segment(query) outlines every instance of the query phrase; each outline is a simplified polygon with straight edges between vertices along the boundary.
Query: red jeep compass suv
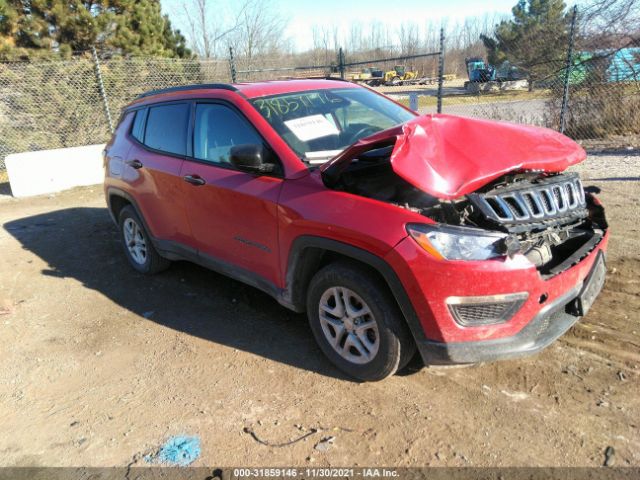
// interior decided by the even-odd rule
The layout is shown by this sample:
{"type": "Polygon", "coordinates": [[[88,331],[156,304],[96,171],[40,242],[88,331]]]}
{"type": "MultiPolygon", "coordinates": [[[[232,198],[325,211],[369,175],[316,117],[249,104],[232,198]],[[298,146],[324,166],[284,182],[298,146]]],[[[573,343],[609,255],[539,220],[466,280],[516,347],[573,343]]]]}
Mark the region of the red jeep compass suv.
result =
{"type": "Polygon", "coordinates": [[[405,366],[417,349],[426,364],[459,364],[480,362],[537,352],[559,337],[581,316],[585,315],[605,281],[604,251],[609,237],[603,209],[594,194],[585,191],[577,174],[562,171],[585,158],[585,151],[567,137],[546,129],[443,115],[420,116],[368,88],[333,80],[295,80],[230,85],[218,84],[177,87],[143,94],[125,108],[115,133],[105,150],[105,192],[111,214],[121,231],[125,254],[136,271],[152,274],[167,268],[171,260],[186,259],[231,276],[267,292],[289,309],[308,314],[311,329],[323,353],[340,369],[361,380],[381,380],[405,366]]]}

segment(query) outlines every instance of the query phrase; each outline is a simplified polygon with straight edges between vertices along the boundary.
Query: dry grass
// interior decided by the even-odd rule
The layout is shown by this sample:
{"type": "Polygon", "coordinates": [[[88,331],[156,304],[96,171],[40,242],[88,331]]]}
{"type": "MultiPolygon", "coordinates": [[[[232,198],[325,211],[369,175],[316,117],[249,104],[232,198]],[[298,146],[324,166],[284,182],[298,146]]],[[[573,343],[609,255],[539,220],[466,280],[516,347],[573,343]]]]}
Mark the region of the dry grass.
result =
{"type": "MultiPolygon", "coordinates": [[[[449,106],[456,105],[469,105],[531,100],[535,99],[546,98],[549,96],[548,91],[544,90],[536,90],[532,92],[521,90],[523,91],[512,91],[494,92],[475,94],[463,94],[447,96],[443,98],[443,103],[449,106]]],[[[437,105],[437,97],[433,96],[421,95],[418,98],[418,107],[431,107],[437,105]]],[[[398,100],[398,102],[404,105],[409,106],[408,92],[407,97],[398,100]]]]}

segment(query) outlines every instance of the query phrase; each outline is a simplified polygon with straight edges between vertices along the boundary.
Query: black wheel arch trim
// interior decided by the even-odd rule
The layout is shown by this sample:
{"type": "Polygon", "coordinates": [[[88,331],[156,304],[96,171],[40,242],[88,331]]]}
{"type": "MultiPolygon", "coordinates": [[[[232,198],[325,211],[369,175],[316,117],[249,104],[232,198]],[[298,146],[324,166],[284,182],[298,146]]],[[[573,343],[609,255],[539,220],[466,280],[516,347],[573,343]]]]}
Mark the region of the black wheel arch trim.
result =
{"type": "Polygon", "coordinates": [[[190,248],[176,244],[178,248],[176,252],[164,249],[162,241],[154,236],[141,210],[132,195],[121,189],[116,187],[108,187],[106,196],[109,213],[115,224],[119,227],[119,219],[115,216],[111,202],[112,196],[117,196],[122,198],[130,204],[140,219],[155,249],[165,258],[172,260],[180,260],[182,259],[189,260],[191,259],[181,254],[190,248]]]}
{"type": "Polygon", "coordinates": [[[113,211],[112,202],[112,197],[117,196],[115,197],[120,197],[126,200],[132,204],[135,204],[135,202],[131,196],[127,193],[119,188],[113,187],[107,187],[106,194],[106,200],[109,213],[113,221],[117,224],[119,220],[115,216],[113,211]]]}
{"type": "Polygon", "coordinates": [[[145,217],[134,198],[128,192],[116,187],[108,187],[106,192],[108,210],[110,215],[116,226],[119,226],[119,219],[115,216],[111,202],[112,196],[118,196],[126,200],[133,208],[143,224],[143,225],[156,250],[161,250],[158,243],[158,239],[153,234],[146,221],[145,217]]]}
{"type": "Polygon", "coordinates": [[[399,278],[391,266],[382,258],[359,247],[324,237],[309,235],[303,235],[296,238],[290,247],[285,278],[285,288],[282,289],[260,276],[212,257],[202,255],[192,248],[174,242],[157,239],[151,233],[145,219],[136,202],[129,193],[111,186],[107,190],[107,201],[111,217],[118,223],[113,213],[111,202],[112,195],[120,196],[129,202],[136,211],[157,250],[165,257],[172,260],[184,259],[224,274],[255,287],[271,295],[282,305],[300,314],[306,310],[306,291],[310,280],[320,264],[323,255],[329,251],[363,263],[379,273],[388,286],[404,317],[416,342],[423,342],[427,340],[417,314],[399,278]]]}
{"type": "Polygon", "coordinates": [[[113,209],[112,202],[112,197],[115,196],[120,197],[130,203],[143,223],[143,225],[148,233],[150,237],[153,237],[144,217],[137,203],[132,196],[125,191],[116,187],[107,187],[106,197],[109,214],[116,225],[120,224],[119,223],[119,219],[115,216],[113,209]]]}
{"type": "Polygon", "coordinates": [[[378,272],[388,286],[404,317],[416,342],[423,342],[427,340],[418,316],[399,278],[391,266],[382,258],[361,248],[328,238],[303,234],[295,239],[290,249],[285,279],[286,287],[282,294],[284,303],[291,305],[295,311],[305,311],[307,286],[322,259],[322,255],[326,252],[336,253],[363,263],[378,272]]]}

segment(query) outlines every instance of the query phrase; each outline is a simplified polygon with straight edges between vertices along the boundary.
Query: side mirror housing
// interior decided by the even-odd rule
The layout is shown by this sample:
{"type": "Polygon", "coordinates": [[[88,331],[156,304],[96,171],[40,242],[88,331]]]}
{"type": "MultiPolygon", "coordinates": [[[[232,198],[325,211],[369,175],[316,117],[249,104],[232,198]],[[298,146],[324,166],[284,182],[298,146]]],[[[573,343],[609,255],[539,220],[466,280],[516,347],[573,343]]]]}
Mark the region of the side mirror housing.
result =
{"type": "Polygon", "coordinates": [[[268,149],[262,145],[254,144],[240,144],[232,147],[230,151],[230,163],[240,170],[252,173],[257,173],[259,174],[272,172],[275,168],[275,164],[271,162],[271,154],[268,149]]]}

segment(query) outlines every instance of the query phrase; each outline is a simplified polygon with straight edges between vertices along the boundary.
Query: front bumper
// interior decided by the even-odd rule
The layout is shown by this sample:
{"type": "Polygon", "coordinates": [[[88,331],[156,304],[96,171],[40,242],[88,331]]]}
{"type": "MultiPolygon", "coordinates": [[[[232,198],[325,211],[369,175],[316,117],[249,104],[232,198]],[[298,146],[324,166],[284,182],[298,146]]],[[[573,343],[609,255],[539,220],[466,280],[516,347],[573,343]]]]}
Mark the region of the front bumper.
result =
{"type": "Polygon", "coordinates": [[[429,341],[419,342],[418,349],[425,364],[436,365],[465,364],[485,362],[534,354],[545,348],[561,336],[579,320],[578,316],[569,313],[584,284],[580,284],[551,303],[547,304],[520,332],[513,336],[489,340],[452,343],[446,343],[429,341]]]}
{"type": "MultiPolygon", "coordinates": [[[[583,303],[591,303],[602,287],[601,281],[592,281],[593,273],[600,259],[604,260],[604,253],[608,239],[607,231],[598,244],[576,264],[551,278],[543,278],[533,266],[517,259],[494,262],[458,262],[436,261],[413,246],[413,241],[401,242],[395,251],[403,260],[397,268],[402,282],[410,297],[420,323],[421,331],[413,334],[425,364],[469,364],[533,354],[543,349],[565,333],[584,314],[583,303]],[[514,292],[526,292],[530,295],[522,308],[507,322],[497,325],[464,327],[455,322],[446,306],[446,299],[453,296],[509,294],[514,292]],[[582,301],[585,294],[589,297],[587,302],[582,301]]],[[[388,260],[397,261],[393,253],[388,260]]]]}

